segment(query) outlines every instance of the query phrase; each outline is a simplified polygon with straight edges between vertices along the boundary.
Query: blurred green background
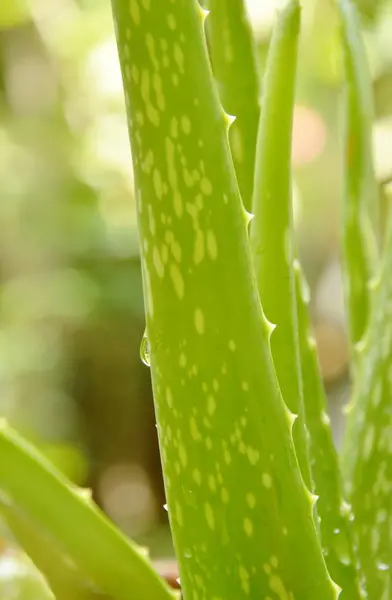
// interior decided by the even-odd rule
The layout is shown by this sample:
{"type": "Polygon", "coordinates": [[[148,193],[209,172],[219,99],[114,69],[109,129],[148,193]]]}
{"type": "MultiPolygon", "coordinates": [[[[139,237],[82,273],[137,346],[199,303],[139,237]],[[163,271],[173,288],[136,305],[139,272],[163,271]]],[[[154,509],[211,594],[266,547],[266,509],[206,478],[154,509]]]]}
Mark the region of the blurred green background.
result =
{"type": "MultiPolygon", "coordinates": [[[[0,2],[0,414],[31,440],[74,482],[92,488],[95,500],[127,534],[151,547],[153,557],[171,556],[171,552],[148,369],[140,361],[139,350],[144,328],[144,317],[132,172],[121,83],[109,0],[10,0],[0,2]]],[[[313,318],[337,445],[342,435],[340,409],[348,394],[346,337],[339,264],[339,200],[341,189],[341,113],[342,71],[338,26],[333,0],[306,0],[304,10],[293,146],[295,177],[295,216],[301,255],[313,294],[313,318]]],[[[392,174],[392,0],[359,0],[375,93],[375,118],[374,141],[377,175],[383,181],[392,174]]],[[[265,61],[275,11],[280,2],[249,0],[249,8],[257,39],[261,68],[265,61]]],[[[0,524],[0,536],[7,538],[7,531],[0,524]]]]}

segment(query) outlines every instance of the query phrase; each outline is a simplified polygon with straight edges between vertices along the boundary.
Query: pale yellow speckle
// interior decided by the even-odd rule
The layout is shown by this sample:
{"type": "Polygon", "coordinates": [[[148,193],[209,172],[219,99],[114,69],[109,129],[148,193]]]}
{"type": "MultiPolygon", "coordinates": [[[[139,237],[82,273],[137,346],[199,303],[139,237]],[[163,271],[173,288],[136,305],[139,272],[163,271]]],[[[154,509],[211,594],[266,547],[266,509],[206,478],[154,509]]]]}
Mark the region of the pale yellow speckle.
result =
{"type": "Polygon", "coordinates": [[[180,244],[176,241],[174,239],[171,246],[171,250],[174,258],[177,262],[181,262],[182,256],[182,252],[180,244]]]}
{"type": "Polygon", "coordinates": [[[267,488],[271,488],[272,486],[272,479],[269,473],[263,473],[262,478],[263,485],[267,488]]]}
{"type": "Polygon", "coordinates": [[[229,496],[228,491],[225,487],[221,488],[221,498],[223,503],[226,504],[229,502],[229,496]]]}
{"type": "Polygon", "coordinates": [[[161,200],[163,196],[163,190],[162,181],[160,173],[158,169],[154,169],[153,174],[153,181],[154,191],[158,199],[161,200]]]}
{"type": "Polygon", "coordinates": [[[175,190],[173,194],[173,201],[174,209],[176,214],[179,218],[182,216],[183,212],[183,204],[181,195],[179,191],[175,190]]]}
{"type": "Polygon", "coordinates": [[[245,391],[249,391],[249,386],[248,382],[244,381],[241,384],[241,388],[245,391]]]}
{"type": "Polygon", "coordinates": [[[191,417],[190,422],[190,430],[192,438],[196,441],[201,441],[202,437],[197,425],[197,423],[194,417],[191,417]]]}
{"type": "Polygon", "coordinates": [[[215,517],[214,512],[210,504],[211,503],[206,502],[204,506],[204,511],[208,526],[213,530],[215,527],[215,517]]]}
{"type": "Polygon", "coordinates": [[[207,410],[208,414],[212,416],[214,413],[216,409],[216,402],[215,398],[211,395],[210,395],[207,400],[207,410]]]}
{"type": "Polygon", "coordinates": [[[174,59],[178,67],[181,74],[184,74],[185,71],[184,66],[184,54],[180,46],[176,43],[174,47],[174,59]]]}
{"type": "Polygon", "coordinates": [[[236,350],[236,344],[234,340],[230,340],[228,345],[229,349],[233,352],[236,350]]]}
{"type": "Polygon", "coordinates": [[[284,526],[282,530],[283,534],[283,535],[287,536],[288,534],[288,530],[286,526],[284,526]]]}
{"type": "Polygon", "coordinates": [[[185,446],[180,445],[179,448],[179,455],[180,461],[182,465],[185,468],[187,466],[188,460],[186,451],[184,447],[185,446]]]}
{"type": "Polygon", "coordinates": [[[246,452],[248,457],[249,462],[253,465],[256,465],[259,460],[260,456],[260,454],[258,450],[251,448],[253,447],[248,447],[246,452]]]}
{"type": "Polygon", "coordinates": [[[273,555],[272,557],[271,555],[270,561],[271,565],[275,568],[279,567],[278,566],[278,561],[277,557],[273,555]]]}
{"type": "Polygon", "coordinates": [[[215,479],[213,475],[209,475],[208,478],[208,483],[209,487],[212,492],[216,492],[217,488],[216,480],[215,479]]]}
{"type": "Polygon", "coordinates": [[[217,258],[218,251],[216,238],[214,232],[210,229],[207,233],[207,246],[208,254],[211,260],[216,260],[217,258]]]}
{"type": "Polygon", "coordinates": [[[151,149],[149,149],[142,164],[142,170],[146,173],[150,175],[154,160],[153,154],[151,149]]]}
{"type": "MultiPolygon", "coordinates": [[[[156,56],[155,49],[155,42],[153,37],[151,33],[147,33],[146,38],[146,44],[150,59],[153,64],[155,69],[159,70],[159,62],[156,56]]],[[[160,76],[156,73],[152,76],[158,77],[160,76]]]]}
{"type": "Polygon", "coordinates": [[[271,590],[275,592],[279,599],[280,600],[290,600],[289,595],[287,591],[281,578],[276,575],[271,575],[269,581],[269,586],[271,590]]]}
{"type": "Polygon", "coordinates": [[[150,10],[151,4],[151,0],[142,0],[142,5],[147,11],[150,10]]]}
{"type": "Polygon", "coordinates": [[[180,270],[176,264],[171,264],[169,268],[170,274],[176,294],[181,301],[184,297],[184,281],[180,270]]]}
{"type": "Polygon", "coordinates": [[[211,195],[212,193],[212,185],[210,180],[209,180],[205,177],[203,177],[200,183],[200,187],[203,194],[207,195],[211,195]]]}
{"type": "Polygon", "coordinates": [[[184,368],[185,367],[187,363],[187,359],[185,354],[183,352],[180,354],[179,363],[180,367],[184,368]]]}
{"type": "Polygon", "coordinates": [[[250,590],[249,579],[249,573],[246,568],[241,565],[239,568],[239,574],[241,582],[241,586],[243,590],[246,594],[249,594],[250,590]]]}
{"type": "Polygon", "coordinates": [[[161,278],[165,277],[164,276],[164,267],[160,254],[159,250],[157,246],[155,246],[153,250],[153,262],[157,275],[161,278]]]}
{"type": "Polygon", "coordinates": [[[199,228],[196,232],[194,250],[194,256],[193,256],[195,264],[199,264],[204,258],[205,250],[205,242],[204,233],[199,228]]]}
{"type": "Polygon", "coordinates": [[[211,450],[212,448],[212,441],[210,437],[207,437],[206,440],[206,446],[208,450],[211,450]]]}
{"type": "Polygon", "coordinates": [[[204,314],[200,308],[197,308],[194,313],[194,322],[196,330],[199,335],[203,335],[205,330],[204,314]]]}
{"type": "Polygon", "coordinates": [[[213,379],[212,384],[213,389],[217,392],[219,389],[219,383],[217,379],[213,379]]]}
{"type": "Polygon", "coordinates": [[[147,116],[151,123],[157,127],[159,126],[160,122],[159,114],[155,107],[150,103],[148,103],[146,107],[147,116]]]}
{"type": "Polygon", "coordinates": [[[167,16],[167,22],[170,30],[171,29],[173,31],[176,29],[177,25],[177,23],[174,15],[170,13],[167,16]]]}
{"type": "Polygon", "coordinates": [[[246,500],[249,507],[253,509],[256,505],[256,498],[254,494],[250,492],[246,495],[246,500]]]}
{"type": "Polygon", "coordinates": [[[225,447],[223,451],[224,460],[227,465],[229,465],[230,464],[232,459],[229,450],[225,447]]]}
{"type": "Polygon", "coordinates": [[[245,518],[243,523],[244,529],[245,532],[248,537],[251,537],[253,534],[253,525],[252,521],[248,518],[245,518]]]}
{"type": "Polygon", "coordinates": [[[140,24],[140,10],[138,4],[136,0],[130,0],[130,9],[131,17],[135,24],[138,25],[140,24]]]}
{"type": "Polygon", "coordinates": [[[181,119],[181,125],[183,132],[187,135],[189,135],[191,131],[191,124],[190,120],[187,116],[183,116],[181,119]]]}
{"type": "Polygon", "coordinates": [[[193,480],[199,485],[201,484],[202,478],[200,470],[196,468],[196,469],[193,470],[192,475],[193,480]]]}
{"type": "Polygon", "coordinates": [[[166,390],[166,400],[169,407],[172,408],[173,406],[173,399],[171,391],[168,387],[166,390]]]}

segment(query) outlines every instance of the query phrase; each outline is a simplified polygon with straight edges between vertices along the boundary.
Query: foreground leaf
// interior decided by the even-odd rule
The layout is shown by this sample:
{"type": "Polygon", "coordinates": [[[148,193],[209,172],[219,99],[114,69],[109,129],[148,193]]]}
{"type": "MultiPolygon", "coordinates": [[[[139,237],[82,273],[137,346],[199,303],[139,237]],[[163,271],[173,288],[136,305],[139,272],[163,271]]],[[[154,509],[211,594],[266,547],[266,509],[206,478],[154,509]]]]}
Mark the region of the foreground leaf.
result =
{"type": "Polygon", "coordinates": [[[298,1],[290,0],[280,14],[271,42],[266,69],[257,147],[255,185],[252,210],[254,217],[251,223],[250,239],[253,259],[261,302],[267,318],[276,326],[271,338],[271,350],[283,398],[291,412],[299,416],[293,430],[296,451],[304,480],[308,488],[312,490],[299,358],[295,286],[293,270],[293,236],[291,148],[298,42],[300,26],[300,7],[298,1]]]}
{"type": "Polygon", "coordinates": [[[150,566],[141,551],[124,537],[95,506],[75,489],[31,446],[3,423],[0,427],[0,492],[3,504],[16,507],[25,518],[30,521],[74,562],[77,568],[102,591],[112,596],[114,600],[127,600],[131,597],[136,600],[173,600],[172,594],[150,566]]]}
{"type": "Polygon", "coordinates": [[[269,348],[269,326],[262,312],[253,274],[246,229],[246,215],[239,196],[227,138],[227,118],[218,102],[208,57],[203,28],[204,15],[195,1],[113,0],[113,5],[128,114],[135,176],[151,371],[168,508],[185,599],[243,600],[247,598],[296,597],[302,600],[336,598],[338,593],[327,572],[312,518],[313,500],[304,486],[297,463],[291,436],[291,417],[280,396],[269,348]]]}
{"type": "Polygon", "coordinates": [[[207,20],[207,32],[214,74],[217,81],[220,99],[226,112],[234,116],[235,120],[229,131],[229,140],[242,200],[246,210],[251,211],[254,175],[256,143],[260,109],[259,105],[260,85],[260,79],[257,61],[257,52],[244,0],[210,0],[204,4],[211,10],[207,20]]]}

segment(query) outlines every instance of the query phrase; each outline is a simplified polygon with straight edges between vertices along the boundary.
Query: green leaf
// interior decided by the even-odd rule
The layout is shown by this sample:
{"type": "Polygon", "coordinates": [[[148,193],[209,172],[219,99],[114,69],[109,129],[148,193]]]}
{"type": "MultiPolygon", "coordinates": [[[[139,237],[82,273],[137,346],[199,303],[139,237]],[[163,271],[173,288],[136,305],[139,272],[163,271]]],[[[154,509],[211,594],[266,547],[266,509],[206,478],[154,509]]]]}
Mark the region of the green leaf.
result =
{"type": "Polygon", "coordinates": [[[343,474],[355,516],[355,532],[358,545],[359,558],[365,577],[369,598],[389,598],[390,572],[392,565],[391,549],[392,541],[392,512],[391,508],[392,476],[392,446],[391,441],[392,419],[391,407],[392,387],[391,371],[392,365],[392,280],[390,276],[392,267],[392,219],[390,218],[385,252],[378,277],[373,284],[373,300],[369,327],[365,337],[358,349],[358,373],[352,401],[348,409],[347,428],[343,451],[343,474]]]}
{"type": "Polygon", "coordinates": [[[260,112],[259,101],[260,87],[256,48],[245,5],[243,0],[209,0],[205,5],[211,10],[206,22],[209,46],[214,74],[217,81],[220,100],[226,112],[235,117],[235,121],[232,125],[229,132],[229,140],[242,200],[246,209],[250,211],[252,200],[257,132],[260,112]]]}
{"type": "Polygon", "coordinates": [[[293,269],[293,234],[291,152],[292,133],[298,42],[300,27],[300,7],[298,1],[289,1],[280,14],[272,38],[267,61],[257,146],[255,184],[252,211],[254,215],[250,229],[250,240],[255,271],[262,305],[268,320],[277,326],[271,337],[271,350],[283,398],[289,409],[298,416],[293,432],[296,451],[304,480],[308,488],[312,490],[299,358],[295,288],[293,269]]]}
{"type": "Polygon", "coordinates": [[[2,503],[14,507],[45,536],[51,538],[55,546],[71,559],[79,570],[100,589],[117,600],[127,600],[131,597],[136,600],[173,600],[173,595],[148,563],[142,551],[124,537],[95,506],[63,477],[31,446],[5,425],[3,423],[0,427],[0,490],[2,503]]]}
{"type": "Polygon", "coordinates": [[[44,578],[35,568],[29,559],[20,551],[16,549],[7,548],[0,553],[0,597],[4,600],[54,600],[54,597],[47,585],[44,578]]]}
{"type": "Polygon", "coordinates": [[[22,514],[19,508],[13,505],[9,506],[2,504],[0,498],[0,512],[4,517],[16,540],[33,562],[36,567],[44,576],[57,600],[110,600],[110,598],[94,589],[93,585],[78,571],[76,567],[47,534],[38,528],[22,514]]]}
{"type": "Polygon", "coordinates": [[[134,168],[152,380],[168,507],[184,597],[188,599],[235,600],[270,597],[296,597],[302,600],[336,598],[338,593],[327,572],[312,517],[314,499],[305,488],[295,456],[291,433],[292,416],[281,399],[269,347],[269,325],[263,315],[253,273],[246,228],[246,215],[239,196],[227,138],[228,120],[219,102],[211,72],[203,29],[204,15],[196,1],[114,0],[113,6],[128,114],[134,168]]]}
{"type": "Polygon", "coordinates": [[[344,188],[342,206],[342,254],[345,296],[349,332],[351,344],[355,345],[363,336],[368,321],[369,305],[368,283],[377,253],[374,236],[378,229],[378,189],[374,172],[372,154],[372,131],[373,109],[372,86],[366,55],[361,36],[359,20],[354,3],[350,0],[338,0],[338,5],[342,31],[341,36],[344,54],[345,76],[345,95],[344,99],[345,127],[344,188]]]}
{"type": "Polygon", "coordinates": [[[360,585],[352,536],[352,513],[348,504],[344,501],[338,457],[334,446],[329,418],[327,412],[327,403],[321,373],[319,367],[315,340],[311,335],[308,308],[309,292],[298,260],[294,265],[295,274],[298,317],[298,331],[306,420],[309,433],[311,464],[315,493],[318,497],[317,510],[320,521],[320,531],[325,560],[332,577],[342,589],[340,600],[356,600],[364,598],[360,585]]]}

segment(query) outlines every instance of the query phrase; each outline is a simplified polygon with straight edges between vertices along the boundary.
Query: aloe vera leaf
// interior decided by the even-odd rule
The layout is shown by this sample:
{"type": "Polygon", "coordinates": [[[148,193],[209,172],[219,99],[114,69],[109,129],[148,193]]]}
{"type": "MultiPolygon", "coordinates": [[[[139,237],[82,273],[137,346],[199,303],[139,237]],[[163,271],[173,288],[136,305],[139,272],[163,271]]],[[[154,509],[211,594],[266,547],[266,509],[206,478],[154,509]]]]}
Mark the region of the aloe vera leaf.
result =
{"type": "Polygon", "coordinates": [[[369,598],[381,598],[388,597],[392,564],[391,550],[392,536],[392,447],[391,441],[392,421],[391,401],[392,393],[391,369],[392,365],[392,281],[390,276],[392,267],[392,220],[390,216],[385,249],[378,276],[372,283],[373,298],[369,326],[365,336],[358,349],[358,372],[353,394],[353,399],[348,408],[346,437],[344,441],[342,461],[343,475],[355,516],[354,524],[360,562],[364,573],[369,598]]]}
{"type": "Polygon", "coordinates": [[[312,489],[299,358],[295,288],[293,269],[293,225],[292,200],[291,148],[298,42],[300,27],[300,6],[298,1],[290,0],[280,14],[271,41],[264,79],[264,89],[257,144],[254,196],[252,210],[254,216],[250,228],[250,240],[255,271],[262,305],[267,317],[276,327],[271,337],[271,350],[283,398],[291,412],[299,415],[293,429],[296,452],[305,484],[312,489]]]}
{"type": "Polygon", "coordinates": [[[373,109],[372,88],[365,50],[361,36],[359,18],[353,0],[338,0],[338,4],[341,26],[341,36],[344,54],[345,76],[345,95],[344,100],[345,130],[344,183],[341,226],[342,234],[342,256],[345,298],[350,339],[352,346],[362,338],[367,324],[369,311],[369,295],[368,284],[373,265],[377,258],[377,245],[375,240],[378,230],[378,190],[373,166],[372,149],[372,131],[373,109]]]}
{"type": "Polygon", "coordinates": [[[327,412],[327,403],[319,366],[315,341],[311,333],[309,314],[309,290],[299,262],[294,264],[298,318],[298,331],[306,420],[309,433],[311,465],[314,482],[314,491],[318,498],[317,508],[320,521],[320,531],[325,560],[331,576],[342,589],[340,600],[358,600],[364,597],[359,580],[356,556],[352,536],[352,513],[349,505],[345,502],[342,488],[339,461],[333,441],[330,421],[327,412]]]}
{"type": "Polygon", "coordinates": [[[151,373],[168,509],[184,598],[240,600],[251,597],[337,598],[337,590],[326,569],[312,516],[314,499],[305,488],[295,456],[291,433],[292,417],[281,398],[269,349],[269,324],[264,319],[253,274],[247,234],[247,221],[238,190],[227,137],[228,121],[219,102],[209,62],[203,26],[204,14],[195,1],[113,0],[113,7],[128,115],[134,169],[151,373]]]}
{"type": "Polygon", "coordinates": [[[35,566],[44,576],[57,600],[110,600],[110,597],[101,593],[78,571],[76,567],[53,542],[51,538],[46,535],[24,516],[16,506],[2,505],[0,497],[0,512],[5,519],[10,530],[20,546],[33,562],[35,566]]]}
{"type": "Polygon", "coordinates": [[[3,503],[5,497],[9,506],[16,506],[24,516],[49,537],[75,564],[97,587],[117,600],[127,600],[131,597],[136,600],[173,600],[173,595],[151,567],[140,550],[123,536],[96,507],[75,489],[32,447],[7,426],[3,424],[0,428],[0,491],[3,503]]]}
{"type": "Polygon", "coordinates": [[[4,600],[56,600],[48,586],[43,576],[37,570],[26,555],[18,549],[12,548],[2,548],[0,555],[0,597],[4,600]]]}
{"type": "Polygon", "coordinates": [[[206,24],[209,46],[213,69],[221,102],[226,112],[235,117],[235,121],[229,130],[229,140],[240,192],[245,208],[250,212],[252,200],[257,132],[260,112],[259,99],[260,91],[259,73],[255,43],[244,0],[210,0],[205,4],[210,11],[206,24]]]}

